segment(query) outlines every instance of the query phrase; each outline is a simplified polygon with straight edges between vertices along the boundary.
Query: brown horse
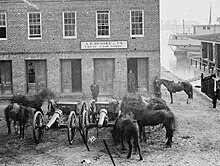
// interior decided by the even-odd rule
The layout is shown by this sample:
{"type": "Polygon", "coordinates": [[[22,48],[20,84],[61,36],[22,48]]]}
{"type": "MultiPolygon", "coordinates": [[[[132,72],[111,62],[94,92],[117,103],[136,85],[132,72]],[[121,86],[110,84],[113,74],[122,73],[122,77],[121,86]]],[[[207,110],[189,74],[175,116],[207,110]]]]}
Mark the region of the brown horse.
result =
{"type": "Polygon", "coordinates": [[[126,117],[126,116],[122,114],[118,116],[113,127],[112,134],[113,139],[115,143],[117,143],[121,142],[122,148],[122,150],[125,150],[124,141],[124,139],[125,137],[129,146],[129,152],[127,156],[127,158],[129,158],[131,157],[132,147],[131,141],[132,137],[134,141],[133,143],[136,150],[136,147],[139,153],[140,160],[143,160],[143,158],[141,154],[138,137],[138,130],[134,123],[132,121],[130,117],[126,117]]]}
{"type": "Polygon", "coordinates": [[[134,119],[136,119],[138,123],[139,129],[139,134],[140,140],[143,133],[143,138],[145,142],[146,140],[146,139],[144,127],[147,126],[155,126],[161,124],[165,127],[166,131],[166,138],[168,138],[167,143],[166,143],[168,147],[171,147],[172,140],[173,134],[176,128],[176,121],[174,115],[170,110],[168,106],[164,106],[163,104],[164,109],[162,109],[156,110],[153,106],[152,110],[142,110],[133,112],[134,116],[134,119]]]}
{"type": "Polygon", "coordinates": [[[32,117],[33,115],[34,109],[30,108],[32,107],[27,107],[16,104],[10,104],[4,109],[5,119],[7,124],[8,130],[8,135],[12,134],[11,133],[11,121],[13,121],[16,134],[17,134],[17,127],[16,123],[17,121],[19,122],[20,130],[20,138],[24,138],[24,134],[25,126],[31,114],[32,117]]]}
{"type": "Polygon", "coordinates": [[[170,81],[165,79],[156,79],[156,86],[160,87],[162,83],[165,87],[166,87],[170,94],[171,100],[171,105],[173,102],[173,98],[172,93],[181,92],[179,91],[184,91],[188,96],[187,100],[187,104],[189,103],[189,99],[193,99],[193,87],[191,83],[186,81],[183,81],[176,83],[174,81],[170,81]]]}

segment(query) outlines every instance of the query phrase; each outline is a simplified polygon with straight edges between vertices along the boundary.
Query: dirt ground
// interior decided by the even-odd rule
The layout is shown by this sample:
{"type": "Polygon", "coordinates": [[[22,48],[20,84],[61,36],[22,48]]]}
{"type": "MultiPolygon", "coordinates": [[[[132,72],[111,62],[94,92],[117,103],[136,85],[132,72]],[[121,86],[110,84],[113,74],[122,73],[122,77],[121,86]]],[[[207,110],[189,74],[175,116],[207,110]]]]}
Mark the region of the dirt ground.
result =
{"type": "MultiPolygon", "coordinates": [[[[3,109],[6,105],[1,103],[0,112],[0,118],[4,118],[0,122],[0,165],[36,165],[40,166],[47,165],[79,166],[84,165],[94,166],[101,165],[105,166],[109,165],[113,165],[106,149],[103,143],[103,139],[105,139],[114,159],[115,165],[126,166],[136,165],[165,166],[195,166],[207,166],[220,165],[220,105],[218,105],[216,110],[209,108],[211,105],[211,101],[194,90],[194,98],[190,104],[186,104],[187,95],[183,92],[174,93],[174,104],[170,104],[170,97],[166,90],[162,85],[162,97],[168,104],[171,110],[175,115],[178,123],[176,132],[175,132],[173,145],[170,149],[165,147],[165,129],[157,130],[156,128],[147,134],[147,142],[141,142],[141,149],[144,160],[140,162],[138,154],[132,155],[131,159],[126,159],[127,151],[123,153],[120,149],[120,146],[114,146],[110,132],[111,128],[103,128],[99,130],[99,137],[93,142],[88,143],[90,151],[88,151],[81,138],[81,137],[78,131],[73,145],[69,145],[67,135],[66,129],[52,129],[48,131],[45,131],[43,141],[37,145],[34,143],[31,126],[28,127],[26,131],[26,138],[22,140],[14,134],[7,136],[7,132],[6,125],[3,114],[3,109]]],[[[168,72],[164,71],[163,70],[161,78],[178,80],[168,72]]],[[[89,131],[89,137],[97,137],[95,128],[89,131]]]]}

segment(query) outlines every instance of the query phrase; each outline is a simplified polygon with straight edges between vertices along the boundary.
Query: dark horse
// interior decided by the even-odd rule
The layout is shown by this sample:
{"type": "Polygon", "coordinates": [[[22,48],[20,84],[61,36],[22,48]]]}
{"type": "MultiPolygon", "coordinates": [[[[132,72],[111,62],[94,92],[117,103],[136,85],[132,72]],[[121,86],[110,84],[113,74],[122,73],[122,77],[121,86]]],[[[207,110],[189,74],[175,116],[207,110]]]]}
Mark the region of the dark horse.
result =
{"type": "Polygon", "coordinates": [[[51,99],[55,97],[54,93],[48,89],[45,89],[41,90],[38,94],[32,95],[16,95],[12,96],[10,100],[11,100],[11,104],[16,103],[20,104],[18,105],[23,105],[23,106],[35,108],[37,110],[42,112],[43,113],[42,109],[41,108],[41,107],[43,103],[46,99],[51,99]]]}
{"type": "Polygon", "coordinates": [[[141,135],[143,132],[143,137],[145,142],[146,140],[145,131],[143,130],[145,126],[155,126],[161,124],[165,127],[166,131],[166,138],[168,138],[167,143],[166,143],[168,147],[171,147],[172,139],[174,131],[175,131],[176,125],[174,114],[170,111],[169,107],[163,105],[164,109],[155,110],[154,107],[150,110],[141,110],[133,112],[135,120],[136,118],[139,128],[139,136],[141,140],[141,135]]]}
{"type": "Polygon", "coordinates": [[[169,108],[169,107],[162,102],[163,103],[158,102],[158,103],[149,104],[145,107],[137,107],[136,105],[131,108],[129,105],[127,100],[125,99],[127,98],[123,98],[123,100],[121,104],[121,109],[122,113],[127,114],[128,114],[133,118],[131,119],[136,119],[139,127],[139,134],[140,140],[142,140],[141,138],[143,133],[143,138],[145,142],[146,140],[146,139],[144,127],[147,126],[155,126],[161,124],[165,127],[166,131],[166,138],[168,138],[167,145],[167,146],[171,147],[172,140],[173,134],[175,130],[176,126],[176,123],[174,115],[169,108]]]}
{"type": "Polygon", "coordinates": [[[156,82],[156,86],[160,87],[161,83],[162,84],[166,87],[170,94],[171,99],[171,103],[173,103],[173,98],[172,93],[181,92],[179,91],[184,91],[188,96],[187,100],[187,104],[189,103],[188,99],[193,99],[193,87],[191,83],[186,81],[183,81],[176,83],[174,81],[170,81],[165,79],[157,79],[156,82]]]}
{"type": "Polygon", "coordinates": [[[127,156],[127,158],[129,158],[131,157],[132,147],[131,141],[132,137],[134,141],[133,143],[136,150],[137,147],[139,154],[140,160],[143,160],[143,158],[141,154],[138,137],[138,130],[137,128],[130,118],[131,117],[126,117],[126,116],[121,114],[117,118],[113,127],[112,134],[113,139],[115,143],[117,143],[121,142],[122,148],[122,150],[125,150],[124,141],[125,137],[129,146],[129,152],[127,156]]]}
{"type": "Polygon", "coordinates": [[[16,134],[17,134],[17,127],[16,123],[17,121],[19,122],[20,130],[20,138],[24,138],[24,134],[25,126],[28,120],[30,115],[33,115],[33,110],[31,107],[27,107],[16,104],[9,104],[4,110],[5,118],[7,125],[8,129],[8,133],[10,136],[11,132],[11,121],[13,121],[16,134]]]}

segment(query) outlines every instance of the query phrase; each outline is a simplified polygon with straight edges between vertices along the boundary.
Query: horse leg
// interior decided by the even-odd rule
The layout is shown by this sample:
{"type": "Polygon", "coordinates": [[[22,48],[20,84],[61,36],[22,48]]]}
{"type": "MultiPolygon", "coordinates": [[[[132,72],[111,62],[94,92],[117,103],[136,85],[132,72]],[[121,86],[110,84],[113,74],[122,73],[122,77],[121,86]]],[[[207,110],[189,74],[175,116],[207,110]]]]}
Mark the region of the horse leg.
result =
{"type": "Polygon", "coordinates": [[[172,92],[170,92],[171,103],[169,104],[173,104],[173,99],[172,92]]]}
{"type": "Polygon", "coordinates": [[[138,137],[135,137],[134,140],[135,146],[133,147],[136,147],[138,151],[140,159],[141,160],[143,160],[143,158],[141,154],[140,145],[139,144],[138,137]]]}
{"type": "Polygon", "coordinates": [[[131,133],[127,133],[126,140],[127,138],[127,142],[129,146],[129,152],[127,156],[128,160],[131,156],[132,149],[131,138],[131,133]]]}
{"type": "MultiPolygon", "coordinates": [[[[142,136],[143,131],[144,127],[141,126],[139,122],[138,124],[139,128],[139,138],[141,143],[143,140],[141,136],[142,136]]],[[[143,136],[144,138],[144,135],[143,136]]]]}
{"type": "Polygon", "coordinates": [[[122,151],[125,151],[126,150],[124,144],[124,134],[121,134],[121,139],[122,151]]]}
{"type": "Polygon", "coordinates": [[[166,130],[166,138],[168,138],[166,145],[167,147],[171,147],[172,145],[171,146],[173,134],[173,128],[172,130],[171,126],[168,125],[167,127],[167,125],[165,126],[166,130]]]}
{"type": "Polygon", "coordinates": [[[7,119],[6,117],[6,121],[8,130],[8,135],[12,134],[11,133],[11,122],[8,117],[7,119]]]}

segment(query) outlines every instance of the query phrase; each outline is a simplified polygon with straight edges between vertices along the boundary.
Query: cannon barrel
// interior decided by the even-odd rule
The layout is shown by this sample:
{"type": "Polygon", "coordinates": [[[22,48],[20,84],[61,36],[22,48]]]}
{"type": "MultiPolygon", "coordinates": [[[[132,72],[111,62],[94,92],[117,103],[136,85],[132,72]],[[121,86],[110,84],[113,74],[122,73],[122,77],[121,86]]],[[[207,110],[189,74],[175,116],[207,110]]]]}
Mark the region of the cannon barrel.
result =
{"type": "Polygon", "coordinates": [[[49,130],[52,125],[54,124],[57,119],[58,118],[62,116],[62,110],[61,110],[57,108],[56,107],[54,114],[48,123],[45,128],[47,130],[49,130]]]}
{"type": "Polygon", "coordinates": [[[98,127],[102,127],[103,125],[104,120],[107,114],[107,110],[103,108],[103,109],[100,110],[100,114],[98,123],[98,127]]]}

